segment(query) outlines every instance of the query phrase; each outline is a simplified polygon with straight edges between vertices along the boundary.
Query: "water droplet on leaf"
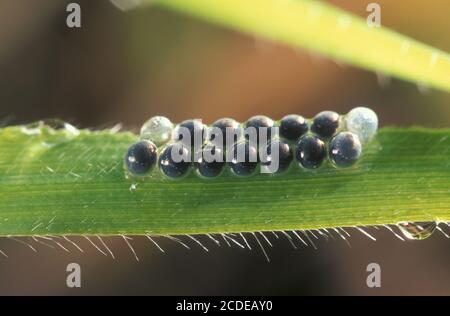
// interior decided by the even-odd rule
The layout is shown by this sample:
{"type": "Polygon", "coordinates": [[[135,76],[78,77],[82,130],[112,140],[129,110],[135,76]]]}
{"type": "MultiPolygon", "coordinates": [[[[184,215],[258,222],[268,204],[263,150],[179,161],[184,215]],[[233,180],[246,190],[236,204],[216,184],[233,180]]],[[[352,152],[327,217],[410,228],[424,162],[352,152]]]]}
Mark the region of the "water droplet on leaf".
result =
{"type": "Polygon", "coordinates": [[[48,120],[42,121],[44,125],[44,126],[48,127],[52,129],[54,133],[60,131],[58,132],[62,132],[67,139],[71,139],[76,137],[79,136],[80,132],[76,127],[64,121],[56,119],[50,119],[52,120],[48,120]]]}
{"type": "Polygon", "coordinates": [[[402,233],[407,239],[414,240],[423,240],[431,236],[436,229],[437,226],[436,222],[401,222],[397,224],[397,225],[402,233]]]}
{"type": "Polygon", "coordinates": [[[41,128],[39,122],[35,122],[24,126],[21,129],[22,133],[26,134],[24,135],[32,136],[41,134],[41,128]]]}
{"type": "Polygon", "coordinates": [[[78,136],[80,132],[77,128],[70,124],[61,120],[55,119],[48,119],[39,121],[26,125],[22,127],[22,132],[29,136],[33,136],[42,135],[44,138],[42,144],[47,147],[51,147],[55,145],[72,139],[78,136]]]}
{"type": "Polygon", "coordinates": [[[136,183],[132,183],[130,186],[129,190],[131,191],[129,192],[134,192],[137,188],[137,184],[136,183]]]}

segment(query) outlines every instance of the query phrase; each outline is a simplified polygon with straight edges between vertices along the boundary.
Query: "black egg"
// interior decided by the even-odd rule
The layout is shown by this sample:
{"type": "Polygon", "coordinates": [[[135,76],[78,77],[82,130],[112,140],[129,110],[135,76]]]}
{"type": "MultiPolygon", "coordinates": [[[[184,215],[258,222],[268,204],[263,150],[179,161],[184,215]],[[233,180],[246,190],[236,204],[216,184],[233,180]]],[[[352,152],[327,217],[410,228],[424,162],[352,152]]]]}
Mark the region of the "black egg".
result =
{"type": "Polygon", "coordinates": [[[326,157],[326,151],[325,144],[322,140],[317,137],[309,135],[304,135],[306,136],[301,137],[297,144],[296,149],[295,155],[297,160],[302,167],[309,169],[314,169],[320,167],[326,157]]]}
{"type": "Polygon", "coordinates": [[[205,139],[205,128],[203,123],[199,120],[186,120],[180,123],[177,127],[175,131],[174,138],[175,141],[181,141],[185,146],[190,147],[194,147],[195,143],[194,140],[197,138],[200,143],[197,145],[201,146],[205,139]],[[187,134],[183,136],[183,132],[187,134]],[[187,136],[190,135],[190,137],[187,136]]]}
{"type": "Polygon", "coordinates": [[[157,148],[152,142],[144,140],[134,144],[130,146],[124,158],[125,163],[126,167],[130,172],[134,174],[141,175],[146,173],[150,171],[152,167],[156,164],[157,158],[157,148]]]}
{"type": "Polygon", "coordinates": [[[266,155],[265,157],[261,157],[261,165],[265,167],[264,170],[268,173],[280,173],[284,171],[288,168],[291,163],[293,159],[293,154],[291,149],[289,145],[285,142],[278,140],[272,140],[265,149],[266,155]],[[275,150],[277,149],[278,155],[271,154],[275,150]]]}
{"type": "Polygon", "coordinates": [[[210,128],[209,136],[209,140],[218,146],[222,148],[226,148],[227,136],[227,132],[228,130],[231,142],[228,147],[232,146],[234,143],[238,142],[242,135],[243,131],[242,127],[238,122],[233,119],[229,118],[222,118],[213,123],[210,128]],[[219,130],[222,138],[219,138],[218,132],[219,130]]]}
{"type": "Polygon", "coordinates": [[[338,113],[331,111],[323,111],[316,115],[311,126],[311,131],[319,136],[319,137],[328,138],[335,134],[339,126],[340,117],[338,113]]]}
{"type": "Polygon", "coordinates": [[[231,169],[236,175],[241,176],[248,176],[253,174],[258,164],[258,151],[256,147],[251,145],[247,142],[241,142],[234,145],[233,150],[227,152],[227,161],[231,169]]]}
{"type": "Polygon", "coordinates": [[[336,166],[341,167],[347,167],[353,165],[357,161],[361,154],[362,150],[362,146],[358,137],[358,136],[350,132],[341,132],[334,137],[331,141],[329,147],[329,156],[331,160],[336,166]]]}
{"type": "Polygon", "coordinates": [[[286,116],[281,119],[279,127],[279,132],[280,136],[288,140],[292,141],[297,140],[302,136],[308,132],[308,124],[306,120],[301,116],[292,114],[286,116]]]}
{"type": "Polygon", "coordinates": [[[159,167],[163,174],[170,178],[179,178],[185,176],[188,172],[191,166],[191,156],[190,151],[187,147],[180,143],[176,143],[165,148],[165,149],[159,158],[159,167]]]}
{"type": "Polygon", "coordinates": [[[194,165],[198,173],[203,177],[210,178],[218,176],[222,171],[225,164],[225,159],[223,151],[220,147],[208,144],[201,150],[195,155],[194,165]]]}
{"type": "MultiPolygon", "coordinates": [[[[262,133],[262,128],[266,128],[266,141],[268,141],[271,137],[272,136],[271,129],[274,125],[274,121],[271,119],[267,117],[262,115],[257,115],[259,116],[254,116],[249,119],[246,121],[245,126],[246,130],[244,131],[246,139],[251,142],[254,140],[249,136],[249,132],[253,130],[248,128],[253,128],[256,133],[256,140],[257,144],[250,144],[258,146],[260,142],[260,132],[262,133]]],[[[264,139],[263,141],[262,139],[263,143],[265,143],[264,139]]]]}

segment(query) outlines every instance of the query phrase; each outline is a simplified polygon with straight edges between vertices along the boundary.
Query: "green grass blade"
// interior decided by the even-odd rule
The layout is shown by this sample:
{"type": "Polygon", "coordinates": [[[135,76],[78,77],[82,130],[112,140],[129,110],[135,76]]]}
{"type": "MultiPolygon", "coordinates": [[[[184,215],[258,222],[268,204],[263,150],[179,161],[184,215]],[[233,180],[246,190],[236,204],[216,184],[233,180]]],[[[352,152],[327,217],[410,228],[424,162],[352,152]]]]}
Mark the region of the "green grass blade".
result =
{"type": "Polygon", "coordinates": [[[306,0],[184,0],[158,0],[159,5],[198,17],[214,23],[290,45],[309,49],[335,59],[370,70],[379,72],[413,82],[423,84],[450,92],[450,58],[449,54],[392,31],[384,27],[378,28],[369,28],[365,20],[323,2],[306,0]]]}
{"type": "Polygon", "coordinates": [[[0,129],[0,235],[141,234],[181,234],[310,229],[330,227],[395,223],[399,221],[450,221],[450,129],[437,130],[421,129],[382,129],[374,141],[366,148],[359,164],[351,169],[337,169],[327,166],[316,172],[306,172],[293,165],[289,172],[281,176],[261,174],[245,179],[226,174],[213,181],[201,179],[193,174],[180,181],[169,181],[162,178],[158,170],[154,170],[149,178],[142,181],[134,181],[125,178],[122,160],[128,146],[137,140],[137,136],[130,133],[92,132],[84,130],[74,139],[66,138],[63,132],[50,133],[44,129],[37,135],[28,135],[18,126],[0,129]],[[137,183],[136,190],[129,190],[132,183],[137,183]]]}

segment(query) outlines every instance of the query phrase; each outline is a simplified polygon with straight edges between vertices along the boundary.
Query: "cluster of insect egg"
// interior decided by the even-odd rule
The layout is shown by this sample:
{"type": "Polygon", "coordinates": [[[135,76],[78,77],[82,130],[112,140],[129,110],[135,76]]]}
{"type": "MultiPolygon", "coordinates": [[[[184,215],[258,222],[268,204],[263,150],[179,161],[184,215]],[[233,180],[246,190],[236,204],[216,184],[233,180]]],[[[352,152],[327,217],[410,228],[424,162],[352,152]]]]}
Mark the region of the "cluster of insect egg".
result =
{"type": "Polygon", "coordinates": [[[209,127],[204,125],[200,120],[186,120],[175,127],[168,118],[160,116],[153,117],[144,124],[141,129],[140,141],[129,148],[125,158],[125,165],[128,171],[135,175],[146,175],[157,163],[162,173],[169,178],[179,178],[185,176],[193,166],[200,176],[208,178],[215,177],[221,174],[227,162],[233,174],[240,176],[248,176],[254,173],[259,163],[263,166],[269,165],[271,155],[270,148],[278,148],[278,168],[270,173],[280,173],[286,170],[295,159],[303,169],[318,169],[324,162],[328,158],[335,167],[347,167],[353,165],[359,158],[362,152],[363,145],[370,141],[376,133],[378,126],[378,117],[371,109],[364,107],[356,107],[347,114],[342,116],[335,112],[329,111],[320,112],[313,119],[308,120],[298,115],[288,115],[284,117],[277,123],[265,116],[254,116],[242,124],[232,119],[224,118],[217,121],[209,127]],[[238,136],[233,145],[234,155],[240,150],[245,153],[245,161],[238,161],[237,159],[208,161],[202,158],[204,153],[208,152],[214,154],[225,155],[226,150],[225,146],[218,146],[214,140],[215,134],[207,131],[213,128],[219,129],[224,136],[232,129],[234,135],[238,136]],[[258,146],[253,146],[244,136],[244,128],[254,127],[257,132],[262,128],[267,128],[269,143],[268,141],[266,160],[262,162],[258,153],[258,146]],[[192,163],[185,157],[191,157],[191,146],[198,134],[203,145],[198,159],[192,163]],[[181,127],[190,132],[190,139],[183,139],[184,134],[180,132],[181,127]],[[278,127],[278,137],[271,137],[270,131],[272,127],[278,127]],[[181,159],[175,160],[172,156],[172,152],[178,152],[181,159]],[[256,161],[248,158],[253,155],[259,157],[256,161]],[[276,143],[275,147],[269,146],[276,143]]]}

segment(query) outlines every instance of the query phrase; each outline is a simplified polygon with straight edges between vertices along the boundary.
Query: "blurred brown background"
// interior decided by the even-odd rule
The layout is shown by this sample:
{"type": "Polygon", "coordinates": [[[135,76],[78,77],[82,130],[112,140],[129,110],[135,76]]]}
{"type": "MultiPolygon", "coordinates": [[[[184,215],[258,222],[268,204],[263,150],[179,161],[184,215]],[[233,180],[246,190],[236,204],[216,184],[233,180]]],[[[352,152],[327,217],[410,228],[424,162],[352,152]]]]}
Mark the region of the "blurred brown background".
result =
{"type": "MultiPolygon", "coordinates": [[[[450,127],[450,95],[354,68],[310,53],[231,31],[154,7],[122,12],[106,1],[78,1],[82,10],[82,29],[68,29],[65,24],[67,0],[2,0],[0,4],[0,120],[5,124],[15,124],[53,117],[65,119],[80,127],[93,128],[109,127],[120,122],[128,129],[138,129],[145,119],[154,115],[165,115],[175,122],[190,118],[201,118],[208,123],[226,115],[242,121],[255,114],[264,114],[277,119],[291,112],[310,117],[321,110],[330,109],[344,113],[356,105],[367,104],[378,112],[382,125],[450,127]]],[[[210,254],[196,247],[189,251],[168,240],[160,241],[167,254],[159,253],[148,240],[137,238],[132,242],[141,260],[138,264],[120,238],[108,240],[118,259],[112,260],[103,256],[85,241],[78,240],[86,253],[57,251],[40,245],[36,254],[19,243],[6,239],[0,240],[0,248],[9,254],[9,259],[0,257],[0,294],[269,294],[370,294],[450,294],[450,241],[438,233],[427,240],[419,242],[402,242],[386,231],[370,231],[379,239],[375,243],[352,229],[351,249],[342,240],[316,241],[319,250],[303,247],[295,251],[286,240],[274,240],[275,248],[268,249],[272,262],[267,264],[257,247],[252,251],[210,245],[210,254]],[[69,289],[65,286],[66,264],[77,261],[82,267],[82,289],[69,289]],[[380,263],[382,271],[382,289],[369,289],[366,285],[366,266],[371,262],[380,263]]],[[[446,51],[450,51],[449,21],[450,2],[443,0],[380,1],[383,25],[446,51]]],[[[368,1],[342,1],[330,2],[365,17],[368,1]]]]}

